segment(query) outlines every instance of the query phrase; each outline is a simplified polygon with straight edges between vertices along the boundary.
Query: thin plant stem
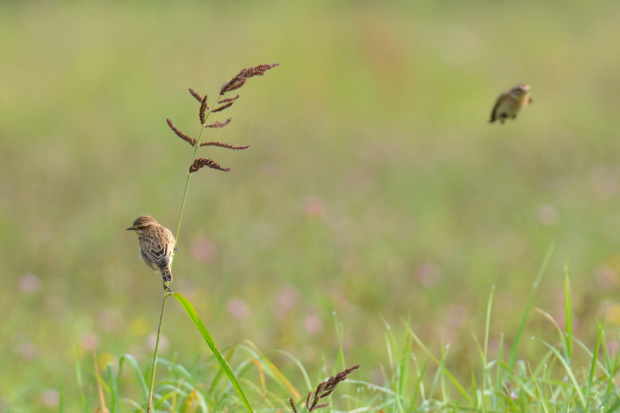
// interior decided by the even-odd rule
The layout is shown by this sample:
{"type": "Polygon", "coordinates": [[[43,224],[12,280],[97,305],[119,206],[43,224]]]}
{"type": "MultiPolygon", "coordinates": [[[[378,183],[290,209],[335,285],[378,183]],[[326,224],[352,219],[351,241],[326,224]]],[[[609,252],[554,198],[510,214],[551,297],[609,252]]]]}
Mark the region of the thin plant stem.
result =
{"type": "MultiPolygon", "coordinates": [[[[164,296],[156,340],[152,366],[151,376],[149,388],[147,404],[147,413],[151,413],[152,409],[152,401],[154,386],[158,352],[164,313],[167,300],[171,293],[167,292],[164,296]]],[[[178,240],[181,223],[188,192],[190,180],[192,174],[188,173],[183,196],[177,228],[175,236],[175,247],[178,240]]],[[[200,146],[201,138],[205,128],[203,123],[192,155],[192,159],[196,158],[197,151],[200,146]]],[[[205,115],[205,124],[212,111],[211,107],[205,115]]]]}
{"type": "Polygon", "coordinates": [[[152,409],[152,400],[154,387],[156,367],[162,326],[164,313],[167,300],[171,293],[165,293],[163,300],[162,308],[161,312],[160,319],[156,340],[151,373],[151,377],[149,387],[148,397],[147,404],[147,413],[151,413],[152,409]]]}
{"type": "MultiPolygon", "coordinates": [[[[175,236],[175,247],[178,242],[178,238],[185,205],[189,187],[190,180],[192,173],[188,173],[184,193],[182,200],[177,228],[175,236]]],[[[206,128],[203,123],[200,131],[192,156],[192,162],[196,157],[197,151],[200,146],[201,138],[203,133],[206,128]]],[[[215,105],[213,105],[207,112],[205,115],[205,124],[209,117],[215,105]]]]}

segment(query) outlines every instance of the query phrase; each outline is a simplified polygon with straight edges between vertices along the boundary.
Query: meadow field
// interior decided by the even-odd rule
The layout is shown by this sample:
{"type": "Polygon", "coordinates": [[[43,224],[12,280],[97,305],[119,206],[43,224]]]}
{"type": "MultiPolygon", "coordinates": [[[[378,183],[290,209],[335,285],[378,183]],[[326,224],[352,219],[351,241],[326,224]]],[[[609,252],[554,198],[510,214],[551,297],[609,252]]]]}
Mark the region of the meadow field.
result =
{"type": "MultiPolygon", "coordinates": [[[[354,378],[380,385],[390,356],[385,340],[388,329],[400,338],[407,325],[436,355],[450,345],[445,363],[455,375],[467,382],[479,357],[475,338],[484,336],[489,296],[495,294],[489,325],[489,355],[497,353],[501,337],[507,349],[514,338],[534,282],[547,253],[554,246],[533,304],[562,323],[565,316],[564,275],[570,277],[575,337],[593,347],[604,312],[605,348],[616,354],[620,319],[620,5],[617,1],[584,2],[536,1],[453,2],[283,1],[252,2],[76,1],[55,2],[10,0],[0,2],[0,130],[0,412],[79,411],[96,390],[93,370],[93,347],[101,370],[130,353],[146,371],[149,365],[162,299],[161,277],[140,263],[136,235],[125,230],[137,216],[147,213],[172,230],[176,229],[192,149],[166,126],[166,117],[192,137],[199,133],[198,104],[186,89],[215,96],[222,85],[245,67],[278,62],[279,66],[245,84],[235,105],[212,120],[234,119],[227,128],[206,130],[204,139],[251,146],[242,151],[203,147],[198,152],[232,171],[201,170],[192,177],[175,256],[173,290],[189,298],[221,349],[248,341],[263,351],[289,352],[315,377],[339,367],[336,360],[361,365],[354,378]],[[530,84],[534,103],[504,125],[487,123],[496,96],[518,83],[530,84]]],[[[211,354],[182,308],[172,299],[167,308],[160,356],[188,366],[198,365],[211,354]]],[[[533,310],[527,320],[526,335],[554,341],[558,334],[544,316],[533,310]]],[[[292,361],[276,352],[272,359],[292,383],[306,391],[292,361]]],[[[524,340],[519,347],[520,360],[538,360],[548,349],[535,340],[524,340]]]]}

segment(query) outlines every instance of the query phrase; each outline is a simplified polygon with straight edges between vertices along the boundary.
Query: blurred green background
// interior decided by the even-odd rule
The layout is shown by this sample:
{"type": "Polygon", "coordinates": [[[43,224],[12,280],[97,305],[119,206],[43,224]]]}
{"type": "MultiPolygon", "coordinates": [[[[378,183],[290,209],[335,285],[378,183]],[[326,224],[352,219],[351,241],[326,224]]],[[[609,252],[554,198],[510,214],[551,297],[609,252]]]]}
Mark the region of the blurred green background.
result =
{"type": "MultiPolygon", "coordinates": [[[[572,280],[577,336],[586,342],[606,306],[608,328],[620,326],[620,183],[620,105],[619,2],[608,0],[595,4],[557,1],[409,2],[324,1],[286,2],[4,1],[0,3],[0,277],[0,407],[42,411],[55,409],[62,388],[68,407],[79,401],[75,364],[91,367],[93,343],[103,361],[113,361],[130,352],[147,368],[161,304],[161,281],[139,261],[136,236],[125,230],[139,214],[148,214],[175,230],[192,149],[167,129],[167,116],[185,133],[198,135],[197,105],[186,88],[216,95],[221,85],[244,67],[279,61],[280,66],[246,84],[236,105],[214,119],[234,118],[227,128],[207,131],[206,139],[252,146],[244,152],[202,148],[200,154],[233,169],[228,174],[204,169],[193,176],[175,258],[173,289],[189,297],[221,348],[247,338],[263,350],[288,350],[314,372],[323,360],[331,369],[338,347],[335,323],[342,324],[346,360],[365,365],[355,377],[375,380],[387,358],[384,320],[397,329],[403,317],[432,349],[451,343],[450,364],[466,375],[477,355],[472,334],[483,336],[486,302],[495,284],[491,346],[503,332],[510,343],[542,260],[553,240],[557,243],[535,304],[562,320],[564,265],[572,280]],[[513,123],[487,124],[496,95],[520,82],[530,84],[534,101],[513,123]]],[[[188,363],[208,350],[177,302],[170,302],[164,326],[164,356],[188,363]]],[[[546,335],[551,325],[534,313],[528,332],[546,335]]],[[[533,343],[523,349],[522,357],[545,350],[533,343]]]]}

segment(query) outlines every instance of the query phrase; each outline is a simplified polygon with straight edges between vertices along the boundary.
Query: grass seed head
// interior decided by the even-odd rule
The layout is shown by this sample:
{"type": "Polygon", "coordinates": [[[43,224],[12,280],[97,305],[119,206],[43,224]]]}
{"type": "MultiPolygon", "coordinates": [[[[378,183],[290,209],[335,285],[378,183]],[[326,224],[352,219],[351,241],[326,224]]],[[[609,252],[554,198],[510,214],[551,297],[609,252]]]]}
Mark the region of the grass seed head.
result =
{"type": "Polygon", "coordinates": [[[174,131],[176,135],[187,142],[192,146],[195,147],[197,142],[196,141],[196,140],[190,137],[182,132],[177,128],[176,127],[168,117],[167,122],[168,126],[174,131]]]}
{"type": "Polygon", "coordinates": [[[231,122],[232,118],[233,117],[231,117],[222,122],[217,121],[215,122],[209,123],[204,125],[204,127],[209,128],[221,128],[226,126],[231,122]]]}
{"type": "Polygon", "coordinates": [[[212,113],[220,112],[230,107],[234,104],[234,100],[233,102],[230,102],[216,108],[212,110],[212,113]]]}
{"type": "Polygon", "coordinates": [[[228,82],[221,87],[220,95],[223,95],[228,92],[238,89],[243,86],[248,79],[254,76],[263,76],[266,71],[270,69],[279,65],[277,62],[272,64],[264,64],[253,67],[247,68],[242,70],[234,77],[228,82]]]}
{"type": "Polygon", "coordinates": [[[233,102],[239,98],[241,96],[238,94],[234,97],[222,99],[217,102],[219,104],[223,104],[231,102],[233,102]]]}
{"type": "Polygon", "coordinates": [[[202,126],[203,124],[204,126],[206,119],[206,112],[209,108],[207,104],[207,95],[205,95],[202,99],[200,108],[199,113],[199,118],[202,126]]]}
{"type": "Polygon", "coordinates": [[[190,165],[189,172],[190,174],[196,172],[202,168],[206,166],[210,168],[215,169],[226,172],[230,171],[230,168],[225,168],[221,166],[214,161],[210,159],[204,158],[196,158],[191,166],[190,165]]]}
{"type": "MultiPolygon", "coordinates": [[[[322,408],[327,407],[329,403],[318,404],[319,400],[328,396],[332,393],[337,385],[346,379],[349,374],[360,367],[360,365],[355,365],[343,371],[342,371],[322,382],[318,384],[314,393],[309,391],[306,401],[306,408],[308,412],[322,408]]],[[[289,398],[289,403],[292,408],[294,413],[298,412],[292,398],[289,398]]]]}
{"type": "Polygon", "coordinates": [[[230,149],[236,150],[240,150],[249,148],[249,145],[244,145],[238,146],[220,142],[211,141],[209,142],[204,142],[200,144],[200,147],[209,146],[215,146],[230,149]]]}
{"type": "Polygon", "coordinates": [[[203,97],[194,90],[191,88],[189,88],[189,91],[192,96],[197,100],[202,103],[203,97]]]}

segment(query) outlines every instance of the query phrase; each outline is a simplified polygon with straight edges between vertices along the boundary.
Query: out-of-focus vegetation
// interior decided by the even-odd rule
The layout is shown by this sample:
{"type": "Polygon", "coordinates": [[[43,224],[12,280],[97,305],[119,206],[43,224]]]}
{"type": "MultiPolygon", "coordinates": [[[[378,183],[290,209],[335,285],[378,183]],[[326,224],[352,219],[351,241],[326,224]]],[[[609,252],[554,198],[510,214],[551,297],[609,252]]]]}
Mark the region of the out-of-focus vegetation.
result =
{"type": "MultiPolygon", "coordinates": [[[[607,305],[608,332],[620,324],[620,148],[619,3],[609,0],[592,5],[573,2],[297,2],[5,2],[0,3],[0,282],[0,407],[55,408],[61,387],[68,405],[78,398],[74,367],[77,360],[88,366],[94,344],[104,365],[127,352],[147,366],[162,297],[161,280],[138,260],[136,236],[124,230],[139,214],[149,214],[171,229],[176,225],[191,149],[166,127],[167,116],[188,135],[198,133],[197,107],[187,87],[212,94],[242,68],[276,61],[282,65],[243,87],[240,100],[221,117],[235,117],[227,128],[206,132],[215,140],[252,146],[241,152],[202,148],[200,153],[233,170],[228,173],[202,170],[193,177],[174,266],[174,289],[189,297],[221,348],[248,338],[260,348],[288,350],[309,367],[334,357],[339,346],[334,323],[342,324],[347,361],[365,365],[357,374],[376,375],[385,356],[384,321],[398,326],[402,316],[431,349],[452,342],[449,365],[466,375],[476,352],[472,334],[483,331],[486,299],[496,285],[492,338],[504,332],[509,343],[541,262],[552,240],[557,245],[535,304],[561,318],[564,265],[568,263],[573,289],[577,337],[594,341],[595,319],[607,305]],[[486,124],[496,95],[520,82],[530,84],[534,101],[513,123],[486,124]]],[[[206,349],[181,308],[170,305],[164,327],[166,357],[191,361],[206,349]]],[[[549,324],[532,314],[529,328],[545,336],[549,324]]],[[[522,357],[549,350],[533,342],[523,348],[522,357]]]]}

